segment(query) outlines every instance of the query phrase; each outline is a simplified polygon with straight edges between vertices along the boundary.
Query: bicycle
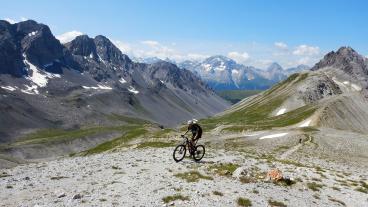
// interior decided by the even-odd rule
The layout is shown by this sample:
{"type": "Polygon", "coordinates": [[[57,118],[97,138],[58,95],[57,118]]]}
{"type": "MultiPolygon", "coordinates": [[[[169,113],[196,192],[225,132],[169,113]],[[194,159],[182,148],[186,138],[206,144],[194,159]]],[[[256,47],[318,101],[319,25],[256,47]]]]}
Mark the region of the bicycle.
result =
{"type": "Polygon", "coordinates": [[[177,146],[174,150],[173,155],[174,160],[177,162],[179,162],[184,159],[187,149],[187,147],[190,154],[190,156],[192,156],[194,160],[198,162],[199,161],[203,158],[205,153],[205,149],[204,145],[196,145],[196,144],[198,140],[196,140],[192,147],[191,145],[192,145],[187,136],[183,135],[180,136],[184,139],[182,143],[177,146]]]}

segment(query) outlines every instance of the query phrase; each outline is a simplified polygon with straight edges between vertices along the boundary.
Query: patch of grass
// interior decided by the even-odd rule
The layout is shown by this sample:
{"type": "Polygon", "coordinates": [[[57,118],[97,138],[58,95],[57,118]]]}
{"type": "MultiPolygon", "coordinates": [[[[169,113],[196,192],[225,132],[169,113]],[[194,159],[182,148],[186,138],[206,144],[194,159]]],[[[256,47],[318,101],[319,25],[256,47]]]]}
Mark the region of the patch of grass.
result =
{"type": "Polygon", "coordinates": [[[130,124],[148,124],[149,122],[145,120],[133,117],[119,115],[117,114],[112,113],[114,114],[107,115],[107,117],[111,120],[115,121],[119,121],[124,122],[130,124]]]}
{"type": "Polygon", "coordinates": [[[127,131],[131,130],[135,128],[142,128],[142,125],[125,125],[123,126],[102,126],[92,127],[80,129],[67,130],[61,129],[43,129],[27,135],[21,138],[16,142],[11,145],[13,145],[38,144],[50,144],[63,142],[67,141],[86,137],[100,134],[118,132],[123,133],[127,131]]]}
{"type": "Polygon", "coordinates": [[[364,181],[360,181],[361,186],[366,189],[368,190],[368,184],[364,181]]]}
{"type": "Polygon", "coordinates": [[[329,198],[330,201],[341,204],[341,205],[346,206],[346,204],[344,202],[334,198],[329,198]]]}
{"type": "Polygon", "coordinates": [[[223,196],[223,193],[218,191],[213,191],[213,194],[219,196],[223,196]]]}
{"type": "Polygon", "coordinates": [[[220,124],[225,125],[239,125],[236,127],[230,127],[226,130],[261,130],[270,129],[276,127],[282,127],[292,125],[300,122],[311,116],[316,111],[316,107],[312,105],[307,105],[291,111],[279,116],[271,116],[272,112],[281,106],[284,101],[288,98],[289,94],[288,90],[282,90],[291,84],[295,84],[297,80],[304,79],[306,75],[293,74],[286,80],[278,84],[245,104],[237,106],[234,108],[219,115],[208,119],[202,120],[200,122],[207,131],[214,128],[220,124]]]}
{"type": "Polygon", "coordinates": [[[254,190],[253,188],[252,193],[257,194],[259,194],[259,191],[255,189],[254,190]]]}
{"type": "Polygon", "coordinates": [[[85,155],[87,155],[99,153],[107,151],[125,144],[133,139],[143,135],[148,132],[147,131],[147,130],[141,127],[131,127],[126,134],[120,137],[103,143],[98,145],[95,147],[85,151],[80,154],[85,155]]]}
{"type": "Polygon", "coordinates": [[[176,194],[171,196],[167,196],[163,198],[162,197],[162,201],[165,203],[170,203],[170,202],[178,200],[187,201],[189,200],[189,197],[188,196],[184,196],[180,194],[176,194]]]}
{"type": "Polygon", "coordinates": [[[252,206],[252,204],[251,200],[247,199],[248,198],[239,197],[237,200],[238,207],[239,206],[247,207],[252,206]]]}
{"type": "Polygon", "coordinates": [[[106,202],[108,200],[106,198],[102,198],[98,200],[101,202],[106,202]]]}
{"type": "Polygon", "coordinates": [[[300,130],[304,132],[315,132],[320,131],[320,130],[314,127],[301,127],[300,130]]]}
{"type": "Polygon", "coordinates": [[[14,187],[10,185],[6,185],[7,190],[8,189],[12,189],[14,187]]]}
{"type": "Polygon", "coordinates": [[[148,147],[155,148],[160,148],[171,147],[175,145],[175,143],[167,142],[154,141],[152,142],[145,142],[141,143],[136,147],[139,148],[150,148],[148,147]]]}
{"type": "Polygon", "coordinates": [[[231,176],[234,171],[239,167],[240,167],[240,165],[232,163],[219,163],[221,164],[217,164],[211,165],[208,169],[208,170],[213,171],[217,174],[221,176],[231,176]]]}
{"type": "Polygon", "coordinates": [[[209,180],[213,180],[213,178],[209,176],[204,175],[197,171],[193,171],[195,170],[187,172],[175,174],[174,176],[185,180],[188,182],[197,182],[201,179],[209,180]]]}
{"type": "Polygon", "coordinates": [[[112,169],[116,170],[120,170],[121,168],[117,166],[112,166],[112,169]]]}
{"type": "Polygon", "coordinates": [[[169,128],[165,128],[167,129],[161,129],[157,131],[152,134],[152,137],[157,138],[164,138],[165,134],[166,136],[172,132],[174,132],[174,130],[169,128]]]}
{"type": "Polygon", "coordinates": [[[219,90],[215,92],[219,95],[219,96],[232,103],[233,104],[237,103],[238,102],[247,97],[255,95],[263,91],[259,90],[219,90]]]}
{"type": "Polygon", "coordinates": [[[316,166],[315,169],[317,172],[327,172],[319,166],[316,166]]]}
{"type": "Polygon", "coordinates": [[[271,206],[278,207],[287,207],[287,205],[280,201],[270,200],[268,200],[268,204],[271,206]]]}
{"type": "Polygon", "coordinates": [[[339,190],[341,189],[335,186],[333,186],[332,189],[337,191],[341,191],[339,190]]]}
{"type": "Polygon", "coordinates": [[[313,191],[320,191],[318,190],[322,189],[323,185],[321,184],[319,184],[315,182],[310,182],[312,183],[307,183],[307,187],[313,191]]]}
{"type": "Polygon", "coordinates": [[[359,187],[355,189],[356,191],[368,194],[368,189],[361,187],[359,187]]]}

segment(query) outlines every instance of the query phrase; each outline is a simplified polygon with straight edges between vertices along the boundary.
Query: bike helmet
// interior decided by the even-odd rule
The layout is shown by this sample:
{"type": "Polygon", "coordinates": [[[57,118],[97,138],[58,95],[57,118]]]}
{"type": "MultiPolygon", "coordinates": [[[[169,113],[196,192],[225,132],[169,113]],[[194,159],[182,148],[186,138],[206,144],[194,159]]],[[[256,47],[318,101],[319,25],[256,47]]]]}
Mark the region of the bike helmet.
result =
{"type": "Polygon", "coordinates": [[[188,120],[187,124],[189,124],[187,125],[193,124],[193,120],[188,120]]]}

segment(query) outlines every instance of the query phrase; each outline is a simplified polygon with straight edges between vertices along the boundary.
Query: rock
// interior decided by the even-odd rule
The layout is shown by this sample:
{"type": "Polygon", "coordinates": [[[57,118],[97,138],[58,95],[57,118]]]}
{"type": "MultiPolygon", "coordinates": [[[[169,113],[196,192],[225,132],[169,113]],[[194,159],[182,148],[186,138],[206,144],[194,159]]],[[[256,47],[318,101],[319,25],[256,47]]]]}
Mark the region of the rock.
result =
{"type": "Polygon", "coordinates": [[[232,173],[232,177],[239,179],[240,177],[248,175],[248,170],[244,167],[240,167],[238,168],[232,173]]]}
{"type": "Polygon", "coordinates": [[[57,194],[57,198],[61,198],[66,196],[66,193],[65,192],[61,192],[57,194]]]}
{"type": "Polygon", "coordinates": [[[82,197],[82,195],[80,194],[75,194],[73,197],[73,199],[81,199],[82,197]]]}

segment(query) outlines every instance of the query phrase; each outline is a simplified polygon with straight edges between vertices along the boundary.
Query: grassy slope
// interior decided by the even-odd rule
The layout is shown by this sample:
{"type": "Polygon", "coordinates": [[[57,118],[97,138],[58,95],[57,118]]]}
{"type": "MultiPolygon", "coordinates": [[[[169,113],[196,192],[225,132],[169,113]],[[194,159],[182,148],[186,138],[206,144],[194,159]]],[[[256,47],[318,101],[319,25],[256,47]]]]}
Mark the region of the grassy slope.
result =
{"type": "Polygon", "coordinates": [[[313,105],[309,105],[302,107],[279,116],[275,116],[271,117],[270,114],[275,110],[282,105],[283,102],[287,99],[291,92],[291,90],[296,84],[308,77],[308,74],[296,74],[292,75],[287,79],[261,94],[261,95],[250,101],[237,106],[235,111],[224,112],[222,115],[203,120],[200,121],[206,129],[214,129],[218,124],[232,125],[226,129],[235,131],[247,129],[252,129],[256,130],[269,129],[275,127],[281,127],[295,124],[302,121],[313,114],[316,109],[313,105]]]}
{"type": "Polygon", "coordinates": [[[258,93],[263,92],[260,90],[218,90],[220,91],[216,91],[216,92],[218,95],[226,100],[230,101],[233,105],[234,104],[238,102],[247,97],[258,94],[258,93]]]}

